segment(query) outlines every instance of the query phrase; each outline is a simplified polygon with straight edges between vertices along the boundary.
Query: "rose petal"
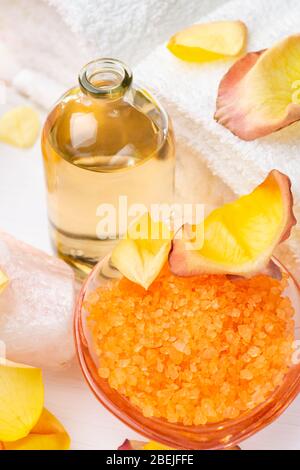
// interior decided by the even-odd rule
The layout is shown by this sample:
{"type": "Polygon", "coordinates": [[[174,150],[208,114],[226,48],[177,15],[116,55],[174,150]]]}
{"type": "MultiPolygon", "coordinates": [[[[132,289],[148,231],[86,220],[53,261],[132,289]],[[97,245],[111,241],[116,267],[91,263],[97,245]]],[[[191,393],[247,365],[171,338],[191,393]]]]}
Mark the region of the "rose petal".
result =
{"type": "Polygon", "coordinates": [[[217,121],[243,140],[253,140],[283,128],[300,119],[300,69],[299,65],[300,45],[300,35],[293,35],[281,41],[268,50],[249,53],[232,66],[222,80],[219,87],[215,117],[217,121]]]}
{"type": "Polygon", "coordinates": [[[26,436],[37,422],[43,409],[44,393],[41,370],[36,368],[6,361],[0,364],[0,391],[1,396],[0,403],[0,441],[15,441],[26,436]]]}
{"type": "Polygon", "coordinates": [[[130,440],[126,439],[121,446],[118,447],[118,450],[142,450],[144,446],[146,443],[142,441],[132,440],[130,440]]]}
{"type": "Polygon", "coordinates": [[[9,279],[8,278],[4,272],[0,270],[0,294],[2,293],[5,288],[8,284],[9,283],[9,279]]]}
{"type": "Polygon", "coordinates": [[[113,251],[111,258],[113,264],[125,277],[147,289],[158,275],[167,260],[169,252],[171,248],[171,233],[164,223],[153,221],[147,212],[132,226],[129,229],[127,238],[120,241],[113,251]]]}
{"type": "Polygon", "coordinates": [[[221,59],[227,57],[238,56],[245,48],[247,36],[247,29],[244,23],[240,21],[220,21],[201,24],[195,24],[175,34],[170,40],[167,47],[174,55],[183,60],[193,62],[206,62],[221,59]]]}
{"type": "MultiPolygon", "coordinates": [[[[130,440],[126,439],[120,447],[118,447],[118,450],[175,450],[175,449],[170,448],[158,443],[159,442],[152,441],[146,442],[142,441],[130,440]]],[[[227,449],[225,450],[241,450],[239,446],[235,446],[227,449]]]]}
{"type": "Polygon", "coordinates": [[[35,143],[39,133],[40,124],[38,113],[33,108],[26,106],[19,106],[21,107],[14,108],[4,114],[0,119],[0,141],[16,147],[25,148],[31,147],[35,143]]]}
{"type": "Polygon", "coordinates": [[[70,438],[62,425],[48,410],[44,409],[39,420],[28,435],[22,439],[12,442],[2,442],[4,450],[68,450],[70,446],[70,438]]]}
{"type": "Polygon", "coordinates": [[[195,226],[184,226],[180,237],[175,237],[169,259],[171,271],[175,274],[183,276],[189,276],[207,273],[216,274],[220,273],[247,276],[253,275],[266,269],[276,246],[289,237],[291,229],[296,222],[293,212],[293,201],[289,177],[274,169],[262,183],[249,194],[242,197],[213,211],[202,223],[195,226]],[[195,234],[203,233],[203,242],[199,247],[195,242],[195,234]]]}

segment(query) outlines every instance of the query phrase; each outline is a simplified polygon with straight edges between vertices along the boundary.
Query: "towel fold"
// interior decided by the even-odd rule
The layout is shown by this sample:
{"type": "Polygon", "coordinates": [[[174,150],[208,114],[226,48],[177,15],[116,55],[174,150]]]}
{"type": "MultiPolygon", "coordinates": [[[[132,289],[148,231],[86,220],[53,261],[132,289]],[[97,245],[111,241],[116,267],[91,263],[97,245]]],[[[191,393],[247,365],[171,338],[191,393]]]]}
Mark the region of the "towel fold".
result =
{"type": "MultiPolygon", "coordinates": [[[[179,147],[178,157],[189,182],[188,186],[193,190],[206,184],[208,169],[224,183],[213,187],[217,189],[206,194],[203,201],[211,205],[218,204],[222,198],[225,202],[230,196],[229,188],[237,195],[244,194],[261,182],[269,171],[275,168],[290,176],[295,200],[295,214],[300,222],[300,160],[299,156],[300,140],[300,123],[296,123],[289,127],[271,135],[251,142],[242,141],[220,125],[214,121],[215,103],[220,80],[234,61],[228,60],[205,64],[194,64],[183,62],[172,55],[163,44],[138,65],[135,75],[142,81],[148,84],[166,107],[172,118],[179,147]],[[195,159],[201,161],[202,168],[208,168],[202,173],[193,171],[195,159]],[[191,148],[192,152],[185,150],[191,148]]],[[[258,50],[271,46],[276,41],[288,35],[300,32],[300,3],[295,0],[246,0],[233,0],[199,21],[203,22],[212,20],[239,19],[247,24],[249,31],[249,50],[258,50]]],[[[287,263],[300,274],[300,225],[298,224],[284,249],[284,256],[287,263]]],[[[183,197],[190,198],[187,192],[183,197]]]]}
{"type": "MultiPolygon", "coordinates": [[[[196,17],[209,11],[226,0],[205,0],[190,2],[183,0],[72,0],[1,0],[1,18],[0,39],[5,45],[22,68],[29,69],[57,82],[66,88],[76,83],[78,73],[81,67],[90,60],[100,57],[114,57],[123,60],[132,66],[147,55],[157,45],[168,37],[173,31],[190,23],[196,17]]],[[[1,70],[5,64],[0,65],[0,80],[2,79],[1,70]]],[[[45,87],[49,87],[48,82],[45,87]]]]}

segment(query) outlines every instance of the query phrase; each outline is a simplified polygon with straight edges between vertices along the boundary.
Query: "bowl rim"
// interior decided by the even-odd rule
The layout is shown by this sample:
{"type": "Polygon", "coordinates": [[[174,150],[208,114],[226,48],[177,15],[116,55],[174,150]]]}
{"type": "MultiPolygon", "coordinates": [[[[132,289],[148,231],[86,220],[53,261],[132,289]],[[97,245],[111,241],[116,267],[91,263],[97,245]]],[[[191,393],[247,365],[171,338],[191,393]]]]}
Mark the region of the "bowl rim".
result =
{"type": "MultiPolygon", "coordinates": [[[[85,348],[89,356],[88,347],[84,348],[82,343],[82,337],[83,333],[81,312],[84,298],[92,278],[97,269],[109,259],[110,253],[96,264],[84,282],[76,299],[74,310],[73,325],[75,348],[81,371],[90,389],[101,404],[118,419],[133,430],[151,440],[157,441],[172,448],[193,450],[198,449],[224,449],[233,447],[269,425],[287,409],[300,392],[300,364],[295,365],[286,375],[283,383],[273,391],[271,395],[264,402],[237,418],[216,423],[212,423],[201,426],[185,426],[181,424],[171,424],[164,420],[156,418],[143,418],[157,425],[160,430],[145,427],[145,423],[140,423],[137,419],[118,407],[99,387],[89,369],[86,358],[85,348]],[[221,430],[228,431],[228,437],[221,442],[212,442],[212,445],[207,445],[208,441],[204,443],[193,441],[189,438],[178,439],[164,434],[161,430],[165,426],[173,431],[185,429],[188,434],[204,434],[216,432],[221,430]],[[282,396],[280,401],[276,403],[277,393],[282,390],[291,374],[295,376],[287,390],[282,396]],[[245,424],[235,436],[231,434],[235,428],[245,424]]],[[[288,277],[294,286],[300,297],[300,285],[291,273],[275,256],[271,258],[288,277]]],[[[136,413],[143,416],[138,409],[136,413]]]]}

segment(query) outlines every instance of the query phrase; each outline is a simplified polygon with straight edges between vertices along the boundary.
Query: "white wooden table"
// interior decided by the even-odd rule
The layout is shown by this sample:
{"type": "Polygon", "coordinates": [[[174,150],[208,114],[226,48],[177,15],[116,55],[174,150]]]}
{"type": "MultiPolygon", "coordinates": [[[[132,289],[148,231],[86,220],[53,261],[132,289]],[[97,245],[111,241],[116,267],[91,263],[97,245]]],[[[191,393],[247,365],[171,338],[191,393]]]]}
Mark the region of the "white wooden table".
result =
{"type": "MultiPolygon", "coordinates": [[[[0,143],[0,227],[18,238],[50,253],[51,249],[48,238],[44,183],[39,141],[33,149],[26,151],[14,149],[0,143]]],[[[83,380],[76,360],[69,370],[56,373],[44,371],[46,394],[46,405],[65,425],[72,437],[72,449],[115,449],[122,443],[125,438],[139,438],[136,434],[120,422],[98,403],[83,380]]],[[[242,444],[243,449],[300,449],[300,395],[290,408],[274,423],[242,444]]],[[[0,114],[4,108],[0,106],[0,114]]]]}

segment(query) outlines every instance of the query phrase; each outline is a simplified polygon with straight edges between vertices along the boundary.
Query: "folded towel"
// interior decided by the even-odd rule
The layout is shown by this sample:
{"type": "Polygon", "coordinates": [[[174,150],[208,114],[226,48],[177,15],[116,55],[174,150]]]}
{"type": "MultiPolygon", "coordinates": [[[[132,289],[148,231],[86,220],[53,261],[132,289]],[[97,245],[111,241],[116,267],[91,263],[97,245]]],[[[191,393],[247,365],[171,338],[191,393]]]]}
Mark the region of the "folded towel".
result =
{"type": "Polygon", "coordinates": [[[141,59],[176,28],[181,27],[188,22],[192,21],[195,15],[201,15],[212,9],[219,4],[224,3],[224,0],[201,0],[201,2],[186,2],[186,0],[122,0],[109,0],[72,0],[43,0],[54,6],[70,28],[78,37],[81,44],[94,55],[100,54],[116,56],[121,59],[135,63],[141,59]]]}
{"type": "MultiPolygon", "coordinates": [[[[135,74],[139,79],[148,84],[165,105],[172,117],[178,144],[180,165],[184,167],[188,185],[194,190],[204,184],[207,177],[207,168],[202,175],[194,171],[194,159],[201,161],[202,168],[206,167],[237,195],[243,194],[249,191],[261,181],[271,169],[275,168],[289,175],[293,184],[296,216],[300,222],[300,160],[299,156],[300,136],[300,123],[296,123],[289,127],[271,135],[251,142],[242,141],[213,120],[219,82],[234,61],[228,60],[205,64],[194,64],[183,62],[172,55],[162,44],[137,67],[135,74]]],[[[276,41],[283,37],[300,31],[300,3],[295,0],[246,0],[233,0],[200,21],[232,19],[244,20],[249,29],[249,50],[259,50],[270,46],[276,41]]],[[[288,244],[288,252],[285,256],[289,264],[293,264],[293,259],[297,260],[300,266],[300,227],[298,223],[288,244]]],[[[228,190],[216,185],[215,195],[211,190],[203,201],[213,205],[218,203],[221,199],[228,200],[228,190]]]]}
{"type": "MultiPolygon", "coordinates": [[[[110,56],[122,59],[132,66],[147,55],[157,45],[168,37],[173,31],[190,23],[196,17],[209,11],[226,0],[203,0],[199,2],[187,2],[183,0],[71,0],[1,0],[1,17],[0,40],[4,43],[20,66],[34,71],[60,83],[65,88],[75,83],[80,68],[88,61],[102,56],[110,56]]],[[[43,86],[49,89],[48,83],[43,86]]]]}
{"type": "Polygon", "coordinates": [[[3,92],[0,98],[0,104],[6,104],[8,87],[11,87],[19,94],[29,99],[43,108],[49,109],[63,93],[65,91],[65,87],[57,81],[46,76],[32,69],[27,68],[23,68],[13,55],[3,43],[0,43],[0,57],[1,55],[0,69],[1,91],[3,92]]]}

